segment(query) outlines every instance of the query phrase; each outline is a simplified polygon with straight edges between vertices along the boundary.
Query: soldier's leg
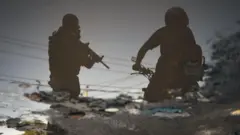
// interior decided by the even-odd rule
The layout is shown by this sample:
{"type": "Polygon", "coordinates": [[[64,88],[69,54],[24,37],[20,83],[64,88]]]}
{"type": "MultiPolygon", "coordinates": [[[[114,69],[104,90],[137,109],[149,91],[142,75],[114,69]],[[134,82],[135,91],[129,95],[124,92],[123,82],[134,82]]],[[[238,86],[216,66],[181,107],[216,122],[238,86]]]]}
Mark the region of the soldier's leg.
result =
{"type": "Polygon", "coordinates": [[[51,75],[50,77],[50,81],[48,83],[52,89],[54,93],[55,92],[58,92],[65,91],[67,87],[66,87],[65,83],[65,79],[66,77],[57,75],[55,76],[51,75]]]}
{"type": "Polygon", "coordinates": [[[80,94],[80,85],[78,76],[71,76],[73,77],[69,78],[68,83],[71,96],[71,98],[78,98],[80,94]]]}
{"type": "Polygon", "coordinates": [[[155,74],[152,79],[151,79],[149,84],[144,94],[144,99],[149,102],[159,102],[164,100],[165,99],[169,99],[170,97],[170,95],[168,93],[164,83],[165,83],[161,77],[157,76],[157,74],[155,74]]]}
{"type": "Polygon", "coordinates": [[[162,60],[161,56],[158,62],[156,67],[156,71],[152,78],[148,81],[150,81],[148,86],[144,95],[144,99],[149,102],[157,102],[165,100],[163,99],[168,99],[170,95],[168,93],[166,88],[168,84],[168,77],[169,77],[166,70],[168,69],[163,59],[162,60]]]}
{"type": "Polygon", "coordinates": [[[63,76],[51,77],[51,79],[49,83],[49,84],[52,88],[54,92],[68,92],[70,94],[71,98],[78,98],[78,97],[80,94],[80,86],[78,76],[70,75],[72,76],[63,76]]]}

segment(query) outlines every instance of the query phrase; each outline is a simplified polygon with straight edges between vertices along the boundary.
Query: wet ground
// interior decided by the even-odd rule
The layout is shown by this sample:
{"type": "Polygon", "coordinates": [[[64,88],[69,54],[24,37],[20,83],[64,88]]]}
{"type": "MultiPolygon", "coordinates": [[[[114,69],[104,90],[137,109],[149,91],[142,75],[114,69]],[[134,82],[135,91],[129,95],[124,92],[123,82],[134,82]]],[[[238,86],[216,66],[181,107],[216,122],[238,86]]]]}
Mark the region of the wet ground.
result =
{"type": "Polygon", "coordinates": [[[56,133],[56,129],[60,130],[63,135],[72,135],[81,133],[83,135],[102,135],[118,135],[122,134],[127,135],[156,135],[163,134],[167,135],[178,134],[180,133],[186,135],[227,135],[235,132],[239,129],[240,121],[238,117],[229,117],[230,112],[240,108],[240,103],[238,102],[227,104],[206,103],[190,104],[175,102],[167,102],[160,104],[148,104],[144,106],[138,103],[132,103],[132,98],[125,96],[115,99],[107,100],[88,98],[81,98],[81,100],[69,102],[56,102],[52,105],[43,103],[45,101],[38,102],[32,101],[22,95],[25,93],[11,88],[1,91],[0,98],[1,99],[0,106],[1,111],[0,114],[2,120],[11,120],[12,128],[6,128],[6,126],[10,124],[4,123],[0,127],[2,135],[17,135],[24,132],[11,129],[16,128],[24,131],[35,126],[23,125],[19,126],[19,121],[15,119],[8,119],[11,118],[19,118],[22,120],[32,120],[34,119],[41,120],[46,124],[49,122],[52,124],[48,125],[48,130],[53,131],[52,135],[61,135],[60,133],[56,133]],[[119,110],[116,112],[106,112],[106,109],[114,111],[114,108],[119,110]],[[45,115],[50,116],[50,122],[45,115]],[[51,108],[51,109],[46,112],[45,110],[51,108]],[[173,106],[176,108],[168,108],[173,106]],[[156,109],[153,109],[149,111],[152,107],[156,109]]]}
{"type": "Polygon", "coordinates": [[[70,101],[51,103],[51,109],[45,113],[50,116],[48,130],[53,133],[49,135],[76,135],[80,133],[83,135],[123,135],[121,134],[128,135],[156,135],[160,134],[171,135],[179,133],[186,135],[225,135],[237,133],[240,123],[239,117],[231,116],[230,112],[240,108],[240,103],[238,102],[230,104],[202,103],[192,104],[174,101],[156,104],[145,104],[143,107],[142,104],[129,102],[130,100],[128,97],[120,96],[122,98],[107,100],[88,98],[81,98],[81,100],[69,102],[70,101]],[[118,112],[105,112],[108,107],[113,108],[118,108],[118,112]]]}

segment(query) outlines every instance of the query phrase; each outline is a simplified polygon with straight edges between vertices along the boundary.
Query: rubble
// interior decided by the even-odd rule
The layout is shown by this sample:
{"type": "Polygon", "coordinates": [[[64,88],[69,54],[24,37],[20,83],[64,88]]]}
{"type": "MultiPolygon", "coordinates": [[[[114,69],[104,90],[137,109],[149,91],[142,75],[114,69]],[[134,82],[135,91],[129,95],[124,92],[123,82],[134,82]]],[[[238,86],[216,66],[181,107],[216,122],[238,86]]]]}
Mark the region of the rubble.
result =
{"type": "Polygon", "coordinates": [[[47,124],[46,124],[39,120],[33,120],[29,121],[23,120],[20,118],[10,118],[8,119],[4,122],[4,125],[8,126],[6,127],[8,128],[13,128],[19,131],[24,131],[26,132],[22,135],[48,135],[46,134],[47,132],[47,124]]]}
{"type": "Polygon", "coordinates": [[[6,125],[6,122],[4,121],[0,121],[0,126],[2,126],[6,125]]]}
{"type": "MultiPolygon", "coordinates": [[[[226,133],[230,133],[237,130],[234,129],[234,125],[240,124],[239,121],[235,121],[235,124],[229,117],[229,112],[225,107],[214,111],[210,111],[203,115],[194,115],[194,116],[171,119],[161,117],[142,115],[133,115],[125,113],[119,114],[114,115],[108,118],[100,117],[96,117],[93,119],[78,119],[80,120],[73,119],[69,119],[62,117],[59,115],[57,116],[55,112],[51,120],[51,124],[55,126],[54,132],[56,129],[61,129],[62,133],[64,130],[65,135],[73,135],[77,134],[88,135],[88,134],[95,135],[122,135],[123,133],[127,135],[132,135],[136,134],[141,135],[155,135],[162,134],[167,135],[178,134],[180,133],[186,135],[192,135],[199,134],[204,132],[203,135],[207,135],[207,133],[217,133],[220,135],[226,135],[226,133]],[[201,126],[204,125],[204,127],[201,126]]],[[[209,105],[209,108],[212,108],[212,105],[209,105]]]]}
{"type": "MultiPolygon", "coordinates": [[[[220,135],[225,135],[226,132],[236,132],[239,127],[234,125],[240,125],[240,121],[234,116],[229,117],[231,106],[239,107],[240,103],[226,106],[221,104],[201,103],[193,104],[176,101],[174,100],[161,103],[144,103],[134,102],[135,100],[128,96],[122,95],[114,99],[97,99],[84,97],[80,97],[77,101],[73,103],[69,100],[64,102],[52,102],[51,109],[46,112],[50,117],[47,129],[49,135],[76,135],[80,134],[85,135],[123,135],[135,135],[156,135],[161,134],[170,135],[180,133],[186,135],[205,134],[210,133],[212,134],[217,133],[220,135]],[[109,109],[116,110],[114,111],[105,111],[109,109]],[[201,126],[204,125],[204,128],[201,126]]],[[[40,101],[44,103],[44,100],[40,101]]]]}
{"type": "Polygon", "coordinates": [[[27,130],[29,131],[24,131],[26,132],[22,135],[47,135],[47,133],[45,132],[33,130],[27,130]]]}
{"type": "Polygon", "coordinates": [[[8,128],[13,128],[17,127],[19,123],[21,120],[20,118],[11,118],[7,120],[6,123],[8,128]]]}
{"type": "Polygon", "coordinates": [[[48,97],[46,99],[46,95],[51,96],[50,92],[49,94],[45,94],[43,99],[40,95],[36,98],[41,100],[37,102],[45,102],[51,104],[50,109],[44,112],[33,112],[33,114],[49,115],[48,124],[37,124],[37,122],[29,121],[24,121],[20,118],[11,118],[7,120],[6,124],[9,127],[15,128],[18,130],[25,131],[25,135],[33,135],[37,134],[44,135],[106,135],[156,135],[160,134],[169,135],[175,134],[194,135],[205,133],[202,135],[207,135],[207,133],[219,133],[219,135],[225,135],[226,132],[236,132],[239,128],[240,122],[237,116],[229,116],[230,112],[234,112],[236,114],[232,108],[232,106],[239,108],[240,103],[236,104],[228,105],[205,103],[201,103],[193,104],[176,101],[175,100],[158,103],[134,102],[135,100],[128,96],[122,95],[114,99],[97,99],[84,97],[80,97],[74,103],[68,100],[61,102],[58,100],[48,100],[54,98],[48,97]]]}

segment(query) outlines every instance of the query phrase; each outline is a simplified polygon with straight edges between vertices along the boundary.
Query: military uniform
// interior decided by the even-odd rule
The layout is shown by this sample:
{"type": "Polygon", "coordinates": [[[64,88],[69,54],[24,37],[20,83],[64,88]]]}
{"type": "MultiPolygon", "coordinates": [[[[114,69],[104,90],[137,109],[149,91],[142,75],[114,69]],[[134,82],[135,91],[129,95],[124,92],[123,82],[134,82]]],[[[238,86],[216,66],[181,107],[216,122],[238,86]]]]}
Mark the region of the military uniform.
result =
{"type": "Polygon", "coordinates": [[[178,8],[173,8],[168,10],[165,17],[166,26],[162,27],[152,34],[152,35],[144,44],[139,51],[136,64],[133,66],[138,66],[146,52],[155,48],[160,45],[160,49],[161,55],[156,66],[156,72],[150,80],[150,82],[146,90],[144,95],[144,99],[150,102],[155,102],[170,98],[167,90],[173,88],[184,88],[189,86],[189,80],[185,73],[184,68],[184,63],[188,60],[189,56],[189,52],[191,52],[191,48],[197,47],[194,36],[191,30],[188,26],[188,19],[186,14],[183,9],[176,7],[178,8]]]}
{"type": "MultiPolygon", "coordinates": [[[[72,98],[76,98],[79,96],[80,92],[80,87],[78,75],[79,75],[80,69],[81,66],[85,66],[89,68],[91,68],[94,63],[94,62],[89,60],[87,50],[85,46],[80,40],[80,34],[77,28],[79,27],[71,28],[69,28],[66,24],[61,27],[49,37],[49,52],[48,50],[49,58],[49,62],[50,78],[49,85],[52,87],[53,91],[65,91],[69,92],[72,98]]],[[[76,16],[70,15],[70,19],[74,18],[76,16]]],[[[74,24],[71,21],[70,23],[74,24]]]]}

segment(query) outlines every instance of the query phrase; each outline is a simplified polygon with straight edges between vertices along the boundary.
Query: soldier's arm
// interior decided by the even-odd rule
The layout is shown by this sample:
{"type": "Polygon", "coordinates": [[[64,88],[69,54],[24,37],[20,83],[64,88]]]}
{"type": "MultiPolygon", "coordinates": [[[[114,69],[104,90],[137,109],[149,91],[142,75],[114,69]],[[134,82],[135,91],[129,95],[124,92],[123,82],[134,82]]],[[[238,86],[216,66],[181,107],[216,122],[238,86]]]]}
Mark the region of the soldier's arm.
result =
{"type": "Polygon", "coordinates": [[[162,36],[161,35],[163,34],[161,34],[163,30],[161,29],[158,30],[152,34],[150,38],[145,42],[138,52],[137,57],[136,64],[140,64],[141,62],[148,50],[151,50],[155,48],[160,45],[160,41],[162,36]]]}
{"type": "Polygon", "coordinates": [[[79,40],[80,45],[77,47],[80,47],[81,53],[80,57],[81,65],[82,66],[86,67],[87,69],[91,69],[95,63],[95,62],[91,57],[90,55],[89,57],[89,51],[88,47],[89,43],[84,43],[80,41],[79,40]]]}
{"type": "Polygon", "coordinates": [[[95,62],[90,59],[89,60],[84,66],[88,69],[91,69],[95,63],[95,62]]]}
{"type": "Polygon", "coordinates": [[[79,57],[82,57],[80,58],[81,66],[83,66],[87,68],[87,69],[91,69],[95,63],[92,59],[92,58],[87,55],[88,54],[83,54],[79,57]]]}

